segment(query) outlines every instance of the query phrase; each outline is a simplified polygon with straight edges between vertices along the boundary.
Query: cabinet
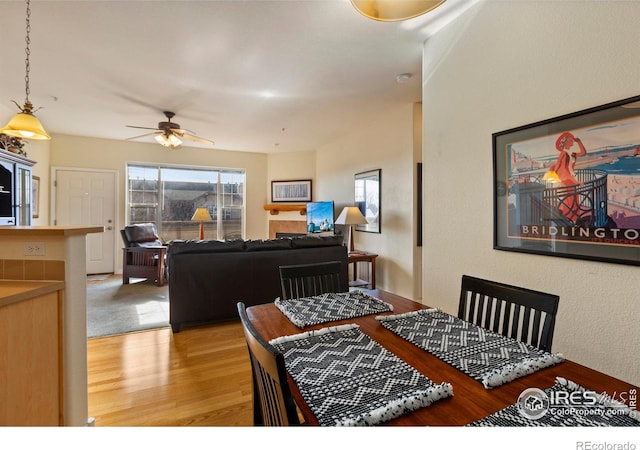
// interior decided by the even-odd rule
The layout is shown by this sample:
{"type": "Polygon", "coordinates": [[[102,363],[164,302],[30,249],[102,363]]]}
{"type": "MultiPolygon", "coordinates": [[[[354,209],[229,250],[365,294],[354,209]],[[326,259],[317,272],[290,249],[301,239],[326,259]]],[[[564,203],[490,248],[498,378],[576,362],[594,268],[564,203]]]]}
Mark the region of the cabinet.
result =
{"type": "Polygon", "coordinates": [[[26,226],[31,225],[32,211],[32,167],[36,162],[0,148],[0,225],[9,225],[26,226]]]}
{"type": "Polygon", "coordinates": [[[1,281],[0,286],[0,375],[2,382],[0,389],[0,426],[55,426],[64,424],[64,410],[62,377],[63,373],[62,340],[62,318],[61,314],[63,282],[1,281]]]}

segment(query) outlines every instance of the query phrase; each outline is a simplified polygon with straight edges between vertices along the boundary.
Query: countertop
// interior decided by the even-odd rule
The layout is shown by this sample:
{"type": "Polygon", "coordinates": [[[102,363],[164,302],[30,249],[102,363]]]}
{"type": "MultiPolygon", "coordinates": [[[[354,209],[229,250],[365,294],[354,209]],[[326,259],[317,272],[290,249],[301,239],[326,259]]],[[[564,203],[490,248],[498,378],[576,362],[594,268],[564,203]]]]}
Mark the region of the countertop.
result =
{"type": "Polygon", "coordinates": [[[64,289],[65,285],[64,281],[41,281],[19,280],[0,280],[0,307],[4,306],[36,297],[60,290],[64,289]]]}
{"type": "Polygon", "coordinates": [[[18,235],[31,237],[34,236],[65,236],[63,237],[93,233],[104,232],[104,226],[0,226],[0,236],[18,236],[18,235]]]}

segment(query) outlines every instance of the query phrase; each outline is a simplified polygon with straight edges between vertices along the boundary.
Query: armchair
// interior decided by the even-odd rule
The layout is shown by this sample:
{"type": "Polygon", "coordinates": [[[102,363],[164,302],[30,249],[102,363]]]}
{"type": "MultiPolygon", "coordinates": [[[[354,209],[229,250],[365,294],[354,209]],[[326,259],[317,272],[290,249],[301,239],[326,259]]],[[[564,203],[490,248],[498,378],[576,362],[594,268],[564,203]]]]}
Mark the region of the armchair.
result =
{"type": "Polygon", "coordinates": [[[144,278],[152,280],[159,286],[165,285],[165,264],[167,248],[163,244],[158,235],[155,225],[151,223],[144,223],[126,226],[121,231],[121,235],[124,243],[123,254],[123,284],[129,284],[131,278],[144,278]]]}

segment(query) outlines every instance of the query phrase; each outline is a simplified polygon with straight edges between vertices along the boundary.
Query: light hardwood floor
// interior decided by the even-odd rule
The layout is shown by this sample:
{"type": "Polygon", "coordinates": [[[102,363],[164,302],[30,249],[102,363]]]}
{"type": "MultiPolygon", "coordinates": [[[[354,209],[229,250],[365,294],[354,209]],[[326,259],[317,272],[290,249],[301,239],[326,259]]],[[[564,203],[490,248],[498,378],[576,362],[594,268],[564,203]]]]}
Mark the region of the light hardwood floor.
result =
{"type": "Polygon", "coordinates": [[[88,390],[89,416],[95,418],[95,426],[252,426],[251,370],[247,348],[241,324],[237,321],[200,327],[188,328],[175,335],[167,328],[132,333],[110,337],[88,339],[88,390]]]}

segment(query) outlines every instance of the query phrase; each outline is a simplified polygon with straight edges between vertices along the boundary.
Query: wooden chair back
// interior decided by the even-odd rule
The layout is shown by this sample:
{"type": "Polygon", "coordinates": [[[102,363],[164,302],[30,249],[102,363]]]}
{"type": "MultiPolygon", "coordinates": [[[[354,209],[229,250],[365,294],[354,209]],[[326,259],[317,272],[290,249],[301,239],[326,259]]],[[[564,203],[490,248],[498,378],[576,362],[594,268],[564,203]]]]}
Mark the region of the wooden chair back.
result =
{"type": "Polygon", "coordinates": [[[287,299],[308,297],[318,295],[325,293],[340,292],[341,288],[341,276],[342,262],[338,261],[330,261],[330,262],[296,265],[288,265],[279,267],[283,299],[287,299]]]}
{"type": "Polygon", "coordinates": [[[238,301],[237,306],[246,339],[252,368],[254,426],[284,426],[300,424],[295,403],[291,394],[288,382],[283,354],[259,336],[248,317],[244,303],[238,301]]]}
{"type": "Polygon", "coordinates": [[[463,275],[458,313],[458,317],[482,327],[529,344],[542,350],[551,352],[556,316],[559,302],[559,296],[529,289],[463,275]]]}

